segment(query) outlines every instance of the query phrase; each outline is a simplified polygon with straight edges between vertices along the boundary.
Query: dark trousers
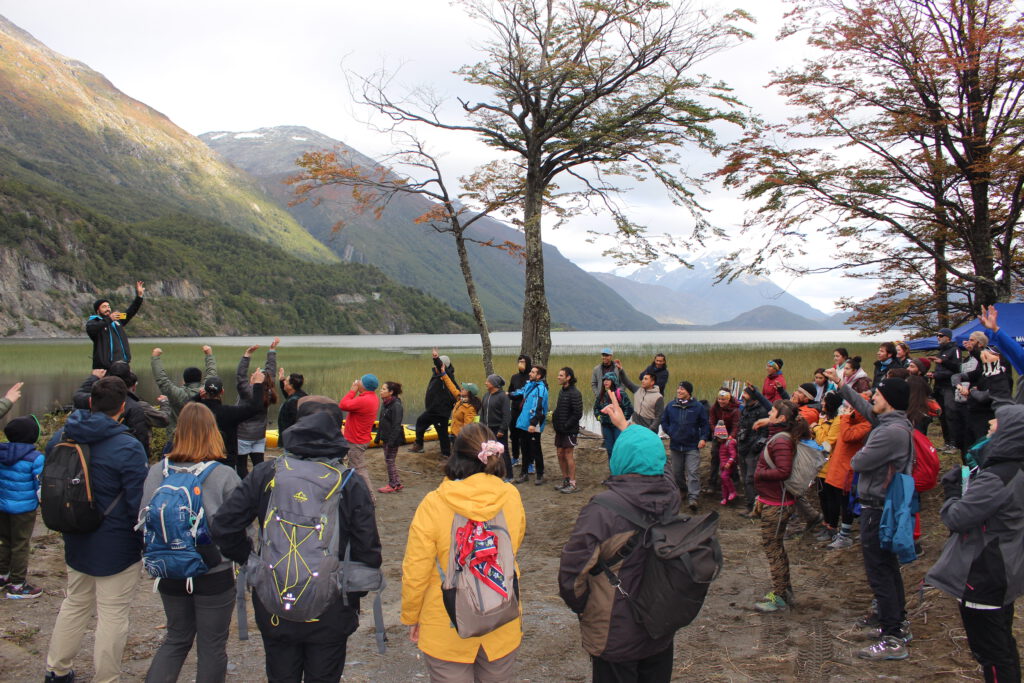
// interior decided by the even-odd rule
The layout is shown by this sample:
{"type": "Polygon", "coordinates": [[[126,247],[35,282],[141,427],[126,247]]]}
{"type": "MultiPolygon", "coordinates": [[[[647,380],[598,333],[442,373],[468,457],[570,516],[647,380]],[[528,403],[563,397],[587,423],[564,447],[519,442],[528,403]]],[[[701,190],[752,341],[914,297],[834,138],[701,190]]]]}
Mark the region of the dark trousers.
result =
{"type": "Polygon", "coordinates": [[[838,527],[839,522],[853,524],[853,515],[849,505],[849,496],[843,490],[821,481],[821,498],[825,524],[834,529],[838,527]]]}
{"type": "Polygon", "coordinates": [[[442,455],[447,458],[450,454],[450,442],[448,430],[448,416],[440,416],[427,413],[421,413],[416,421],[415,428],[415,443],[422,446],[425,433],[430,426],[434,426],[438,439],[442,455]]]}
{"type": "Polygon", "coordinates": [[[756,450],[752,448],[750,453],[742,454],[739,458],[740,468],[744,491],[746,509],[749,511],[753,509],[756,499],[756,492],[754,484],[754,475],[759,454],[756,450]]]}
{"type": "Polygon", "coordinates": [[[512,459],[509,446],[508,435],[497,437],[498,442],[502,444],[504,448],[503,457],[503,461],[505,469],[505,478],[509,479],[513,477],[512,459]]]}
{"type": "Polygon", "coordinates": [[[951,401],[947,406],[947,422],[950,433],[950,437],[956,448],[960,450],[961,455],[965,453],[971,445],[968,441],[970,436],[969,410],[966,403],[951,401]]]}
{"type": "Polygon", "coordinates": [[[248,454],[238,454],[235,466],[236,471],[240,478],[245,478],[248,473],[248,462],[251,461],[254,469],[258,464],[263,463],[266,455],[262,452],[252,452],[248,454]]]}
{"type": "Polygon", "coordinates": [[[511,424],[508,436],[511,452],[510,459],[520,460],[522,452],[522,432],[515,427],[516,422],[520,413],[513,412],[511,418],[511,424]]]}
{"type": "Polygon", "coordinates": [[[592,663],[593,683],[669,683],[672,677],[673,657],[673,648],[671,644],[667,649],[643,659],[629,662],[611,662],[597,657],[591,656],[592,663]]]}
{"type": "Polygon", "coordinates": [[[26,581],[31,539],[37,514],[36,509],[32,511],[18,514],[12,514],[0,512],[0,575],[7,575],[10,583],[15,584],[21,584],[26,581]]]}
{"type": "Polygon", "coordinates": [[[196,683],[221,683],[225,680],[228,662],[226,647],[234,606],[235,588],[233,587],[218,595],[161,595],[167,622],[165,638],[151,661],[145,683],[173,683],[178,680],[181,668],[195,641],[198,661],[196,683]]]}
{"type": "Polygon", "coordinates": [[[544,464],[541,443],[541,432],[532,432],[516,429],[514,431],[519,433],[522,448],[521,471],[521,475],[525,476],[531,463],[535,465],[535,471],[537,478],[542,478],[544,473],[544,464]]]}
{"type": "Polygon", "coordinates": [[[338,683],[343,674],[346,657],[347,639],[358,628],[358,599],[350,598],[350,608],[337,605],[330,607],[314,622],[291,622],[273,617],[262,605],[254,591],[253,602],[256,622],[262,636],[265,654],[267,679],[269,683],[338,683]]]}
{"type": "Polygon", "coordinates": [[[894,553],[882,550],[880,546],[879,529],[882,510],[877,508],[862,507],[860,522],[862,551],[867,579],[878,605],[878,616],[884,635],[898,635],[903,621],[906,619],[904,587],[898,559],[894,553]]]}
{"type": "Polygon", "coordinates": [[[973,609],[960,604],[960,613],[972,654],[982,667],[985,681],[989,683],[1019,683],[1021,679],[1020,659],[1016,641],[1013,636],[1012,628],[1014,615],[1014,605],[1012,604],[993,610],[973,609]]]}
{"type": "Polygon", "coordinates": [[[953,404],[953,390],[947,379],[943,386],[937,386],[933,394],[940,407],[941,411],[939,419],[944,444],[949,444],[953,443],[949,425],[949,418],[947,414],[947,406],[953,404]]]}

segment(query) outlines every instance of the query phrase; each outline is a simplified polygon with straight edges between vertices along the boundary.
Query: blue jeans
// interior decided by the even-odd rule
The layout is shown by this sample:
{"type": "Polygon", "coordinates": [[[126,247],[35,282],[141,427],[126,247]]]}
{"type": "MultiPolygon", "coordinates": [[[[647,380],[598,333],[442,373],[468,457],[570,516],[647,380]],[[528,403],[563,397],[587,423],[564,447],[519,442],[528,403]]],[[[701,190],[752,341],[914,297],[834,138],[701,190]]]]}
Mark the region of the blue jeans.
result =
{"type": "Polygon", "coordinates": [[[601,425],[601,429],[603,437],[603,445],[610,459],[616,441],[618,436],[622,431],[613,425],[602,422],[601,425]]]}

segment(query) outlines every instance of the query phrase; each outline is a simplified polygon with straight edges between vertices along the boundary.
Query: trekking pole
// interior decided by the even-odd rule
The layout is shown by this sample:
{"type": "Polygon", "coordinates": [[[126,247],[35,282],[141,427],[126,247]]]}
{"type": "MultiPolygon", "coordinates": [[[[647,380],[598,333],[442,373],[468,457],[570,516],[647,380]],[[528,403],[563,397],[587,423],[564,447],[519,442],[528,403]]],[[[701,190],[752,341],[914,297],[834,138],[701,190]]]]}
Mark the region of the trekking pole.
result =
{"type": "Polygon", "coordinates": [[[238,637],[240,641],[244,641],[248,640],[247,620],[246,609],[246,570],[244,566],[240,568],[236,577],[236,606],[238,637]]]}

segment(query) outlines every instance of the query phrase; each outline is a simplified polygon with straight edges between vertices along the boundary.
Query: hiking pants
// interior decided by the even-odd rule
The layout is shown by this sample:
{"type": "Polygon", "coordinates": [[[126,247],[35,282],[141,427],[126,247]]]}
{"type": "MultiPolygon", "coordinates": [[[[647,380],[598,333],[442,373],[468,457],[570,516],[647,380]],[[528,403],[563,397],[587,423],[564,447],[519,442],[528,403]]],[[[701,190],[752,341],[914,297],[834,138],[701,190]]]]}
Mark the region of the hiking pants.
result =
{"type": "Polygon", "coordinates": [[[58,676],[67,675],[71,670],[74,657],[79,651],[82,639],[92,627],[92,615],[97,613],[93,659],[95,672],[92,680],[96,683],[110,683],[118,680],[121,674],[122,657],[129,630],[129,615],[139,581],[142,564],[141,560],[121,572],[110,576],[96,577],[82,573],[68,567],[67,597],[62,602],[53,630],[46,659],[46,668],[58,676]]]}
{"type": "Polygon", "coordinates": [[[511,417],[511,424],[507,435],[511,449],[510,460],[514,460],[518,461],[521,457],[522,447],[522,432],[515,427],[516,422],[518,418],[519,413],[513,411],[511,417]]]}
{"type": "Polygon", "coordinates": [[[448,424],[449,416],[443,416],[433,415],[425,412],[419,415],[415,424],[415,444],[421,446],[423,443],[425,432],[433,425],[437,434],[442,456],[447,457],[450,455],[450,441],[448,431],[448,424]]]}
{"type": "Polygon", "coordinates": [[[479,647],[475,662],[470,663],[452,662],[436,658],[423,652],[431,683],[511,683],[514,679],[513,670],[518,652],[518,648],[507,655],[493,661],[488,660],[484,648],[479,647]]]}
{"type": "Polygon", "coordinates": [[[610,460],[614,447],[616,441],[621,432],[620,429],[609,423],[601,422],[600,425],[603,438],[603,446],[607,453],[609,460],[610,460]]]}
{"type": "Polygon", "coordinates": [[[689,501],[696,502],[700,494],[700,480],[699,476],[700,454],[698,449],[684,451],[670,450],[672,462],[673,478],[681,493],[685,492],[689,501]]]}
{"type": "Polygon", "coordinates": [[[176,595],[160,594],[167,620],[166,636],[152,660],[145,681],[149,683],[175,683],[179,678],[179,673],[195,641],[198,661],[195,683],[221,683],[225,682],[228,660],[226,649],[230,625],[234,609],[236,589],[232,587],[219,595],[176,595]]]}
{"type": "Polygon", "coordinates": [[[939,420],[944,441],[944,445],[951,444],[955,442],[953,431],[950,424],[952,407],[954,403],[954,391],[948,379],[947,379],[933,392],[941,409],[939,420]]]}
{"type": "Polygon", "coordinates": [[[883,635],[898,635],[906,617],[904,585],[897,556],[892,552],[882,550],[880,546],[879,529],[883,509],[863,506],[860,519],[861,533],[861,545],[867,579],[878,605],[878,615],[883,635]]]}
{"type": "Polygon", "coordinates": [[[11,584],[21,584],[25,582],[27,573],[31,538],[33,532],[37,514],[36,509],[32,511],[18,514],[0,512],[0,575],[6,575],[11,584]]]}
{"type": "Polygon", "coordinates": [[[373,489],[365,457],[365,453],[369,443],[359,444],[350,443],[348,451],[346,455],[346,460],[349,467],[355,470],[357,474],[363,478],[368,490],[373,495],[374,489],[373,489]]]}
{"type": "Polygon", "coordinates": [[[1013,603],[998,609],[976,609],[964,606],[961,602],[959,609],[972,655],[982,667],[985,681],[989,683],[1017,683],[1021,680],[1020,657],[1012,629],[1014,614],[1014,607],[1013,603]]]}
{"type": "Polygon", "coordinates": [[[761,517],[761,538],[762,546],[769,564],[773,592],[780,597],[786,596],[786,591],[791,589],[790,569],[787,555],[784,545],[784,538],[787,525],[794,512],[795,505],[770,505],[764,504],[762,508],[761,517]]]}
{"type": "Polygon", "coordinates": [[[520,463],[521,471],[521,476],[526,476],[531,463],[535,465],[535,472],[538,479],[542,478],[544,474],[544,464],[541,441],[541,432],[531,432],[515,429],[520,433],[520,437],[522,449],[522,458],[520,463]]]}
{"type": "Polygon", "coordinates": [[[256,623],[262,637],[268,683],[338,683],[343,674],[346,657],[347,639],[358,628],[358,599],[351,601],[348,608],[337,604],[327,609],[317,622],[292,622],[274,617],[264,608],[254,591],[252,595],[256,623]]]}
{"type": "Polygon", "coordinates": [[[591,656],[592,664],[593,683],[669,683],[672,677],[673,659],[673,647],[671,644],[667,649],[643,659],[629,662],[610,662],[599,657],[591,656]]]}
{"type": "Polygon", "coordinates": [[[756,499],[756,490],[754,484],[754,475],[759,452],[755,449],[750,449],[754,452],[743,454],[738,458],[742,477],[746,507],[748,511],[753,509],[756,499]]]}

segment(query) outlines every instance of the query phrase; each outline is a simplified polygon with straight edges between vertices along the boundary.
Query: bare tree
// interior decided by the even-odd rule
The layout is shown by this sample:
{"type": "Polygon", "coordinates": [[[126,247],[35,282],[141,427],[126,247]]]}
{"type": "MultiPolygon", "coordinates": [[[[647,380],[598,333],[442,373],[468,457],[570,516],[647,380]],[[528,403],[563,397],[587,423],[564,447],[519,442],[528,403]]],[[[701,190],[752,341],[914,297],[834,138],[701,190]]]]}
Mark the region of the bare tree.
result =
{"type": "Polygon", "coordinates": [[[550,315],[545,291],[541,220],[547,213],[562,218],[581,209],[608,212],[614,220],[616,244],[605,253],[621,260],[649,262],[680,243],[670,235],[653,236],[626,214],[616,199],[625,188],[615,184],[615,179],[655,180],[664,187],[675,202],[692,210],[694,229],[684,241],[701,243],[705,237],[721,234],[709,227],[693,194],[701,183],[680,170],[679,149],[690,146],[716,151],[715,121],[743,121],[727,86],[693,70],[700,61],[750,35],[736,23],[750,18],[741,11],[715,17],[684,2],[674,5],[663,0],[461,0],[465,8],[488,31],[480,62],[459,70],[466,82],[485,94],[482,99],[459,98],[463,119],[450,122],[443,117],[441,102],[421,90],[405,98],[390,93],[391,79],[381,74],[361,78],[362,98],[397,123],[427,124],[436,128],[472,133],[503,155],[478,172],[483,193],[502,197],[525,236],[525,286],[522,351],[543,364],[550,356],[550,315]],[[559,177],[568,187],[558,188],[559,177]]]}

